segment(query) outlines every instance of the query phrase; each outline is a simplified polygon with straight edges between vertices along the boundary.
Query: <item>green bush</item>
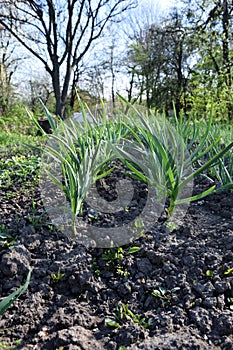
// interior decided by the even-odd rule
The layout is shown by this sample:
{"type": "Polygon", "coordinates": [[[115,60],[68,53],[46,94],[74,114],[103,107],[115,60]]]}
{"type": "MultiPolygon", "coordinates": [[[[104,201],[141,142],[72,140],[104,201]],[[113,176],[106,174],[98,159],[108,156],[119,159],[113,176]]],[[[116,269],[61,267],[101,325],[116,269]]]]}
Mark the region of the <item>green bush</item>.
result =
{"type": "Polygon", "coordinates": [[[5,114],[0,115],[0,126],[1,130],[5,130],[8,133],[16,133],[28,135],[35,135],[37,131],[27,113],[25,105],[19,101],[13,103],[7,110],[5,114]]]}

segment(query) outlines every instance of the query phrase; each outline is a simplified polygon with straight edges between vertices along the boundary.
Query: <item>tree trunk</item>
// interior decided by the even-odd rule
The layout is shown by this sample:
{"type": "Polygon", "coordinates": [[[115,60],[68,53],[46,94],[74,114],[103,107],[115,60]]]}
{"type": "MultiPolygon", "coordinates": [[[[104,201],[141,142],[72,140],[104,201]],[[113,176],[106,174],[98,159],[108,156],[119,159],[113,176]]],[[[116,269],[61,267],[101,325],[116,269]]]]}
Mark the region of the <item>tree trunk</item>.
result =
{"type": "Polygon", "coordinates": [[[129,89],[127,90],[128,96],[128,101],[131,102],[132,98],[133,87],[134,83],[134,78],[135,74],[132,70],[131,77],[129,84],[129,89]]]}
{"type": "Polygon", "coordinates": [[[182,45],[184,44],[181,42],[180,41],[178,48],[178,56],[177,79],[177,92],[176,101],[175,106],[176,104],[176,109],[177,115],[179,115],[183,106],[182,107],[181,98],[183,91],[183,75],[182,71],[183,49],[182,45]]]}
{"type": "MultiPolygon", "coordinates": [[[[222,3],[223,9],[223,14],[222,18],[223,32],[222,40],[223,50],[223,65],[225,81],[226,84],[229,92],[229,97],[231,94],[232,81],[231,66],[230,52],[229,45],[229,16],[230,18],[229,11],[229,7],[228,0],[223,0],[223,5],[222,3]]],[[[229,106],[228,111],[228,119],[232,118],[232,107],[230,108],[229,106]]]]}
{"type": "Polygon", "coordinates": [[[228,87],[231,87],[232,82],[231,81],[231,64],[229,54],[229,21],[228,0],[223,0],[223,18],[222,16],[223,34],[222,40],[223,48],[223,63],[225,71],[225,77],[226,77],[225,81],[228,87]]]}
{"type": "Polygon", "coordinates": [[[67,99],[68,92],[70,81],[72,68],[70,62],[70,56],[67,60],[66,74],[65,77],[64,81],[63,86],[61,97],[61,116],[64,120],[65,118],[65,110],[67,99]]]}
{"type": "Polygon", "coordinates": [[[52,83],[55,96],[56,103],[55,110],[55,115],[60,116],[61,116],[62,108],[61,104],[61,100],[60,81],[60,69],[58,59],[57,57],[53,59],[53,69],[50,73],[52,79],[52,83]]]}
{"type": "Polygon", "coordinates": [[[73,111],[76,97],[76,89],[75,89],[78,83],[79,79],[79,69],[78,65],[77,65],[74,72],[72,84],[71,91],[70,101],[69,104],[72,111],[73,111]]]}

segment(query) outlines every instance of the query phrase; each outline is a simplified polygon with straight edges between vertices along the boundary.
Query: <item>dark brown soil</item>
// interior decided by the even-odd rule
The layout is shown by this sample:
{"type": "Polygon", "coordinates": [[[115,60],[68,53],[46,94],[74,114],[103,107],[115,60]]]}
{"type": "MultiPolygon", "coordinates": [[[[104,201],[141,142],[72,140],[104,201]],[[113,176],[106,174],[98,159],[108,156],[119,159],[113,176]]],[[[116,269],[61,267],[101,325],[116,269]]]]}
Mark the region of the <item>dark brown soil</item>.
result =
{"type": "MultiPolygon", "coordinates": [[[[165,349],[220,349],[228,350],[233,349],[233,282],[232,274],[233,260],[233,193],[227,192],[212,195],[201,201],[192,204],[178,229],[170,232],[166,228],[163,221],[157,222],[150,231],[144,234],[132,244],[141,248],[134,254],[128,254],[129,245],[123,247],[123,257],[105,260],[108,251],[98,248],[86,248],[74,240],[69,240],[66,235],[47,223],[48,217],[39,218],[42,211],[39,189],[30,184],[30,178],[24,185],[16,180],[12,185],[0,190],[0,210],[1,214],[0,225],[4,224],[10,235],[16,237],[15,243],[11,248],[0,247],[0,297],[7,296],[25,281],[29,268],[33,268],[29,288],[4,314],[0,320],[0,343],[11,344],[11,350],[19,339],[18,349],[106,349],[110,350],[165,349]],[[117,310],[122,310],[126,304],[134,315],[140,315],[137,319],[129,315],[120,314],[117,310]],[[58,282],[54,281],[50,274],[57,274],[59,269],[63,276],[58,282]],[[109,318],[118,323],[120,327],[116,328],[105,322],[109,318]],[[153,290],[161,290],[161,298],[152,295],[153,290]]],[[[195,186],[197,192],[202,185],[200,178],[195,186]]]]}

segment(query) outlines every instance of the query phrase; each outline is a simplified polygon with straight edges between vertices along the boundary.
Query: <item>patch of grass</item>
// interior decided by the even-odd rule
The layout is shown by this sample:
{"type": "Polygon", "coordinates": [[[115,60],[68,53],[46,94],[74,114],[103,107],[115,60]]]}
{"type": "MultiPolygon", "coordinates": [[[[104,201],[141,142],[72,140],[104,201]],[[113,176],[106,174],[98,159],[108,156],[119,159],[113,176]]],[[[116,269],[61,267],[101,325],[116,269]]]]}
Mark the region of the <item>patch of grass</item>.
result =
{"type": "Polygon", "coordinates": [[[38,180],[38,176],[40,161],[40,157],[36,155],[30,154],[25,155],[21,155],[15,154],[17,155],[12,155],[8,157],[7,156],[3,157],[0,161],[0,186],[7,189],[12,185],[22,184],[28,181],[34,183],[38,180]]]}
{"type": "Polygon", "coordinates": [[[103,260],[110,261],[118,260],[122,261],[124,257],[124,255],[130,254],[134,254],[140,251],[140,247],[137,246],[133,246],[131,247],[127,249],[125,249],[121,248],[123,247],[106,249],[102,255],[103,260]]]}
{"type": "MultiPolygon", "coordinates": [[[[2,130],[1,132],[0,130],[0,147],[1,151],[8,151],[9,149],[14,153],[24,153],[25,155],[25,148],[24,144],[28,144],[33,145],[43,142],[44,138],[42,137],[35,136],[31,135],[27,135],[17,132],[13,132],[13,133],[2,130]]],[[[28,153],[28,149],[26,152],[28,153]]]]}
{"type": "Polygon", "coordinates": [[[17,349],[19,346],[21,342],[21,340],[16,340],[14,344],[11,344],[0,341],[0,349],[3,350],[17,350],[17,349]]]}

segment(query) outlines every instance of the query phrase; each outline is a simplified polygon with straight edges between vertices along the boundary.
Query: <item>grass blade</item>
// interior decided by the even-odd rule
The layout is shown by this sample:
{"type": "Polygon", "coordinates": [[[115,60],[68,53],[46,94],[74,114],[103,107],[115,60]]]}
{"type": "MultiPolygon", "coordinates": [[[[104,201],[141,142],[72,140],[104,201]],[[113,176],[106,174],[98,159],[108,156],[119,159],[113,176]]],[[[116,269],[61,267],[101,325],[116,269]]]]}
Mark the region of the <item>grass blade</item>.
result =
{"type": "Polygon", "coordinates": [[[27,290],[28,286],[30,281],[31,275],[32,270],[30,269],[28,273],[27,278],[25,284],[19,287],[16,291],[12,293],[7,297],[3,299],[0,303],[0,315],[4,315],[3,314],[11,305],[11,304],[15,302],[17,298],[27,290]]]}

